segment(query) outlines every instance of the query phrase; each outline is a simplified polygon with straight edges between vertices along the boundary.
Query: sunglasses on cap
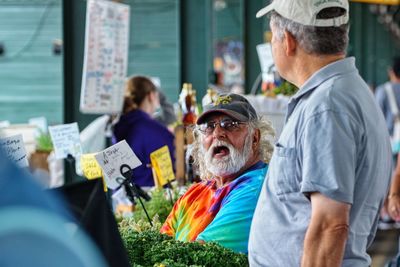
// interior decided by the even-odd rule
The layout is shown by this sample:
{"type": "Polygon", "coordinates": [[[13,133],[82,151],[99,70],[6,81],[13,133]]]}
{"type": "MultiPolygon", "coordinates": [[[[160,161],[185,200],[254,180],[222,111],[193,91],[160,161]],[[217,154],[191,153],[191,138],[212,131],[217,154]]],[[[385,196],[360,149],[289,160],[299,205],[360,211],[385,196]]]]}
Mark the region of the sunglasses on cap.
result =
{"type": "Polygon", "coordinates": [[[238,129],[239,129],[241,124],[246,124],[246,122],[237,121],[230,119],[222,119],[224,120],[216,121],[209,121],[204,123],[197,126],[197,129],[201,132],[206,135],[211,135],[215,129],[218,124],[222,129],[223,129],[229,132],[232,132],[238,129]]]}

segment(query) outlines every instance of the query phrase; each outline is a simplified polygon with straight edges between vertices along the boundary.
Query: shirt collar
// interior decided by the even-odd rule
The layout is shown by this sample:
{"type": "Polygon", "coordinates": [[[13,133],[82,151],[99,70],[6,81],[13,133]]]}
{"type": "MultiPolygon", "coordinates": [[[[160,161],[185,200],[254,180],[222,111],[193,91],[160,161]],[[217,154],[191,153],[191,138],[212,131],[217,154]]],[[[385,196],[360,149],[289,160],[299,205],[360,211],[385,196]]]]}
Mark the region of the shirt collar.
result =
{"type": "Polygon", "coordinates": [[[294,109],[299,100],[305,95],[311,92],[315,89],[321,84],[325,81],[335,76],[343,74],[352,72],[357,70],[355,66],[355,57],[349,57],[336,61],[325,66],[313,74],[303,85],[298,91],[290,100],[288,104],[288,112],[286,117],[286,121],[294,109]]]}

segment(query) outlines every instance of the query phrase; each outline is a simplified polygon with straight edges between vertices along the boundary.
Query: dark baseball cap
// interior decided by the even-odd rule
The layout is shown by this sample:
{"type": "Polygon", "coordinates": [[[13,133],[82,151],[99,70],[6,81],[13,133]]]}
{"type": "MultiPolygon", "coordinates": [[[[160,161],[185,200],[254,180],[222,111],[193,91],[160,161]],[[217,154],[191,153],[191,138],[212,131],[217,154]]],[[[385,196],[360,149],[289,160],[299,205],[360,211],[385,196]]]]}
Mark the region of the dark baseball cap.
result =
{"type": "Polygon", "coordinates": [[[257,113],[253,107],[246,98],[241,95],[237,94],[230,93],[228,94],[224,94],[218,95],[217,99],[212,103],[208,105],[204,106],[202,114],[198,117],[197,122],[198,125],[204,123],[208,117],[212,114],[217,113],[222,113],[227,115],[239,121],[245,122],[257,119],[257,113]]]}

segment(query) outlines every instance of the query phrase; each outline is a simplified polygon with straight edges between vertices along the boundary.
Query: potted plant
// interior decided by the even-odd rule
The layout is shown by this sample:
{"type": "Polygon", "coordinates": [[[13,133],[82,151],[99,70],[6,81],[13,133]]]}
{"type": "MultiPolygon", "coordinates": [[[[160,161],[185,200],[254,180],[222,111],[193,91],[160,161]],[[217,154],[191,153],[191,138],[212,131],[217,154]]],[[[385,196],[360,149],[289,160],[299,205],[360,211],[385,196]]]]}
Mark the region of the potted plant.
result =
{"type": "Polygon", "coordinates": [[[29,160],[31,169],[42,169],[48,171],[49,171],[49,169],[47,159],[49,155],[53,149],[53,146],[50,135],[47,133],[41,132],[39,136],[36,139],[36,148],[35,152],[32,153],[29,160]]]}

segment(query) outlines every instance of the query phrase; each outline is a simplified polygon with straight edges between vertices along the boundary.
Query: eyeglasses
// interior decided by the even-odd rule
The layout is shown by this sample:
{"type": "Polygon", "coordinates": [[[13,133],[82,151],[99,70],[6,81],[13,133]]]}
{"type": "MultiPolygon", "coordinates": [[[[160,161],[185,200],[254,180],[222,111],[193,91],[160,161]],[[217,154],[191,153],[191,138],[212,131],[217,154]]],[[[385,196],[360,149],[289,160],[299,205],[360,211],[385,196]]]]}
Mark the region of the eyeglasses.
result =
{"type": "Polygon", "coordinates": [[[200,125],[196,128],[205,135],[211,135],[215,129],[218,124],[222,129],[223,129],[227,131],[232,132],[237,129],[239,129],[241,124],[246,124],[246,122],[235,121],[231,119],[224,119],[222,120],[217,122],[213,121],[210,121],[200,125]]]}

